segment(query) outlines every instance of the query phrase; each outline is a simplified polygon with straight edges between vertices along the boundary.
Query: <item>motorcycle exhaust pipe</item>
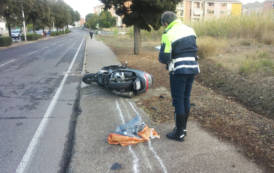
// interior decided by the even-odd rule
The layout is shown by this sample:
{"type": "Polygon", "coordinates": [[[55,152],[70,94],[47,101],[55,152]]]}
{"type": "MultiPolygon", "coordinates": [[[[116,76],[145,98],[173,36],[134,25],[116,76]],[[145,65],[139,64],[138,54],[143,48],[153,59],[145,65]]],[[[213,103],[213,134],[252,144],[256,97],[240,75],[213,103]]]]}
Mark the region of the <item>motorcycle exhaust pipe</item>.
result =
{"type": "Polygon", "coordinates": [[[114,90],[112,92],[117,95],[125,97],[131,98],[135,95],[134,94],[132,91],[128,92],[121,92],[114,90]]]}

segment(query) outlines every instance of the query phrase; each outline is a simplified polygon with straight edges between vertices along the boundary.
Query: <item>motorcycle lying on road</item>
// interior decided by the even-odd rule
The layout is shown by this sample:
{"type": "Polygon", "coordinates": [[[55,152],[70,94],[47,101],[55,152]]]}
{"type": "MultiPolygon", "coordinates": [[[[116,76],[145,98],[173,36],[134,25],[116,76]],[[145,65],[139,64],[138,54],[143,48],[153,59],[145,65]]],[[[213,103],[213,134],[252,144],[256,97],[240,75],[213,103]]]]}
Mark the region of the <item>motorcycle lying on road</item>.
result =
{"type": "Polygon", "coordinates": [[[111,91],[115,94],[128,97],[131,97],[138,94],[146,92],[152,85],[153,84],[153,80],[152,75],[143,71],[135,69],[129,68],[125,65],[113,65],[109,66],[106,66],[102,68],[96,73],[89,73],[84,75],[82,79],[83,82],[87,84],[92,84],[90,83],[96,82],[98,85],[103,87],[111,91]]]}

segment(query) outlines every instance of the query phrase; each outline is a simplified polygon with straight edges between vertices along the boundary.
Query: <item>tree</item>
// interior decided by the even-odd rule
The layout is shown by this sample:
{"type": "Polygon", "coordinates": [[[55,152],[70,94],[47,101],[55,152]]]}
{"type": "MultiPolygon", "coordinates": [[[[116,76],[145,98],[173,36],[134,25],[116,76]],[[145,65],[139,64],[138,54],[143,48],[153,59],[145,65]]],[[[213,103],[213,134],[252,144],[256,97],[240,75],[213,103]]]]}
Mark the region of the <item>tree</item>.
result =
{"type": "Polygon", "coordinates": [[[80,15],[78,11],[74,11],[73,14],[73,22],[79,21],[80,19],[80,15]]]}
{"type": "Polygon", "coordinates": [[[101,2],[105,4],[105,8],[108,9],[112,7],[114,7],[116,11],[116,15],[123,16],[123,23],[127,26],[133,26],[134,28],[134,54],[139,54],[141,43],[141,38],[140,31],[141,29],[149,31],[151,31],[151,29],[155,29],[156,30],[160,28],[161,24],[160,25],[160,20],[161,14],[165,11],[174,11],[177,4],[177,3],[181,1],[182,0],[101,0],[101,2]]]}
{"type": "Polygon", "coordinates": [[[80,14],[76,11],[75,11],[68,5],[62,0],[0,0],[0,17],[3,16],[7,22],[7,26],[9,30],[9,34],[11,37],[11,27],[21,27],[23,19],[22,13],[24,12],[25,16],[28,26],[32,26],[32,30],[34,31],[38,29],[43,29],[48,26],[49,27],[55,23],[58,28],[62,28],[69,25],[74,23],[74,21],[78,21],[80,18],[80,14]]]}
{"type": "Polygon", "coordinates": [[[3,16],[5,18],[7,25],[9,33],[10,38],[11,36],[11,27],[17,25],[19,20],[18,19],[22,17],[19,15],[21,11],[21,5],[15,4],[19,2],[17,2],[13,0],[2,0],[4,1],[0,1],[0,16],[3,16]]]}
{"type": "Polygon", "coordinates": [[[69,21],[68,24],[73,25],[75,24],[73,23],[80,20],[80,15],[78,11],[74,11],[70,6],[66,7],[68,8],[69,15],[68,13],[69,19],[68,17],[69,21]]]}
{"type": "Polygon", "coordinates": [[[54,22],[57,28],[57,31],[59,28],[63,28],[69,23],[69,19],[68,14],[69,13],[67,9],[68,6],[65,4],[63,0],[58,0],[53,6],[54,22]]]}
{"type": "Polygon", "coordinates": [[[109,28],[115,26],[116,22],[116,18],[114,17],[112,17],[111,13],[108,11],[102,11],[99,16],[99,23],[100,27],[105,28],[109,28]]]}
{"type": "Polygon", "coordinates": [[[41,27],[44,31],[45,27],[50,27],[51,25],[51,18],[50,13],[51,13],[50,9],[50,5],[48,1],[49,0],[41,0],[40,8],[41,12],[39,22],[40,22],[38,28],[41,29],[41,27]]]}
{"type": "Polygon", "coordinates": [[[31,23],[33,27],[32,29],[34,33],[35,31],[35,30],[43,28],[49,23],[50,19],[50,13],[48,4],[47,0],[34,0],[32,5],[30,9],[28,10],[26,15],[27,23],[31,23]]]}
{"type": "Polygon", "coordinates": [[[0,3],[0,16],[3,16],[3,14],[8,5],[9,0],[1,0],[0,3]]]}
{"type": "Polygon", "coordinates": [[[86,15],[86,19],[85,17],[87,27],[91,29],[97,29],[97,27],[99,23],[99,16],[95,14],[89,13],[91,14],[86,15]]]}

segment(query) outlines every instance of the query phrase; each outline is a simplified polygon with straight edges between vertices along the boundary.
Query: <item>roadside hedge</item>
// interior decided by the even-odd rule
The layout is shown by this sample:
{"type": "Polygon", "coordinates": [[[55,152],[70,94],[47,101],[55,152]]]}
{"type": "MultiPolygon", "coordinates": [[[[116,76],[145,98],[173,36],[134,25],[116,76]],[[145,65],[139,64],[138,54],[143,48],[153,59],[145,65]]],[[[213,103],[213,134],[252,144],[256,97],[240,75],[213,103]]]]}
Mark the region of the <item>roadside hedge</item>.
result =
{"type": "Polygon", "coordinates": [[[65,34],[61,31],[56,32],[58,31],[54,32],[51,32],[50,35],[53,36],[57,36],[63,34],[65,34]]]}
{"type": "Polygon", "coordinates": [[[66,34],[72,32],[68,29],[64,30],[66,31],[61,31],[51,32],[50,35],[52,36],[56,36],[66,34]]]}
{"type": "Polygon", "coordinates": [[[7,46],[11,45],[12,43],[12,39],[9,37],[0,37],[0,47],[7,46]]]}
{"type": "MultiPolygon", "coordinates": [[[[43,35],[32,33],[34,34],[27,34],[27,40],[30,41],[37,40],[43,37],[41,36],[43,35]]],[[[22,35],[21,38],[21,40],[25,40],[24,35],[22,35]]]]}

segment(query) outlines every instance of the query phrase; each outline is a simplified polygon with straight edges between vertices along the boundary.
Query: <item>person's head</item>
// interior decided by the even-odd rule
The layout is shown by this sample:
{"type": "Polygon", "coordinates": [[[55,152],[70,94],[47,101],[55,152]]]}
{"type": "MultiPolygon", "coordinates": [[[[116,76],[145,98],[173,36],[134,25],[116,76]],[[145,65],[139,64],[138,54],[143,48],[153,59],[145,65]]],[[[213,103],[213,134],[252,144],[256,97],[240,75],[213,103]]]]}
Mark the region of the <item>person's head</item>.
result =
{"type": "Polygon", "coordinates": [[[177,17],[175,13],[171,11],[168,11],[164,12],[161,16],[161,23],[163,26],[167,26],[168,25],[176,19],[177,19],[177,17]]]}

